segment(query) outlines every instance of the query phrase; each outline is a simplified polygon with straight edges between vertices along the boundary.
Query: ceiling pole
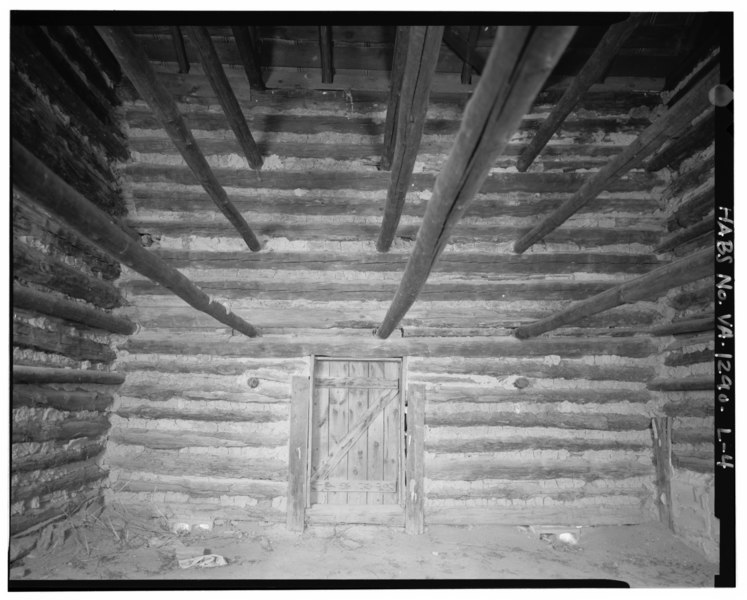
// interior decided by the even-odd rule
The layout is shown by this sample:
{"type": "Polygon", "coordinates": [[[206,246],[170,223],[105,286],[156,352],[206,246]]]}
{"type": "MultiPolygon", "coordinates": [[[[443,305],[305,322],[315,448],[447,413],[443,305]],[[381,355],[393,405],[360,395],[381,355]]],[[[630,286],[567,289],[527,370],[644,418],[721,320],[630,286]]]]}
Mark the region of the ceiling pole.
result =
{"type": "Polygon", "coordinates": [[[13,184],[26,194],[36,203],[52,213],[63,222],[118,260],[139,273],[170,290],[193,307],[213,317],[222,323],[250,337],[258,336],[258,332],[254,327],[212,299],[185,276],[169,265],[162,259],[144,248],[119,227],[113,219],[55,174],[18,142],[12,140],[13,184]]]}
{"type": "Polygon", "coordinates": [[[644,299],[654,299],[670,289],[689,283],[714,273],[715,249],[711,247],[692,254],[679,260],[657,268],[644,275],[623,283],[584,300],[575,303],[551,316],[517,328],[514,333],[517,338],[524,339],[574,323],[587,317],[621,305],[644,299]]]}
{"type": "Polygon", "coordinates": [[[334,74],[332,46],[332,34],[330,26],[318,26],[319,37],[319,41],[321,57],[322,75],[322,83],[329,84],[333,83],[334,74]]]}
{"type": "Polygon", "coordinates": [[[517,161],[517,171],[525,172],[553,135],[571,111],[590,87],[601,79],[606,70],[618,53],[623,44],[637,27],[642,23],[645,17],[641,14],[633,14],[623,22],[612,25],[606,32],[588,60],[575,77],[549,115],[542,123],[529,144],[524,150],[517,161]]]}
{"type": "Polygon", "coordinates": [[[401,215],[419,148],[425,121],[431,84],[434,76],[443,33],[443,27],[417,26],[411,28],[408,37],[406,59],[397,114],[394,149],[390,180],[382,225],[376,245],[378,251],[385,252],[391,247],[401,215]]]}
{"type": "Polygon", "coordinates": [[[189,73],[190,65],[186,52],[185,46],[180,27],[178,26],[170,26],[169,28],[175,53],[179,67],[179,72],[184,74],[189,73]]]}
{"type": "Polygon", "coordinates": [[[247,76],[251,89],[262,91],[266,89],[261,70],[261,58],[257,49],[257,41],[251,29],[245,26],[232,26],[232,30],[237,46],[244,70],[247,76]]]}
{"type": "Polygon", "coordinates": [[[692,121],[711,106],[708,96],[709,89],[719,84],[717,67],[697,83],[686,96],[649,126],[622,152],[613,158],[601,169],[589,177],[573,195],[540,223],[522,236],[514,245],[514,252],[521,253],[562,224],[571,216],[609,187],[610,183],[640,164],[645,158],[654,152],[669,139],[678,137],[691,126],[692,121]]]}
{"type": "Polygon", "coordinates": [[[208,31],[205,27],[197,26],[187,26],[186,30],[192,42],[198,51],[203,70],[216,94],[228,121],[251,167],[258,170],[262,167],[263,162],[262,157],[249,129],[242,111],[225,73],[208,31]]]}
{"type": "Polygon", "coordinates": [[[405,26],[397,26],[392,63],[390,74],[390,87],[384,131],[382,157],[379,168],[386,171],[390,170],[393,158],[396,136],[397,117],[407,54],[409,27],[405,26]]]}
{"type": "Polygon", "coordinates": [[[470,63],[472,55],[475,49],[478,39],[480,31],[480,27],[476,26],[470,26],[467,41],[467,57],[463,62],[461,77],[461,84],[468,85],[472,83],[472,68],[470,63]]]}
{"type": "Polygon", "coordinates": [[[179,151],[192,172],[219,209],[234,226],[252,251],[259,251],[262,247],[255,235],[240,213],[228,198],[226,193],[216,178],[180,113],[172,96],[159,80],[147,57],[130,29],[126,27],[96,26],[97,30],[119,62],[122,68],[141,96],[148,104],[159,122],[179,151]]]}
{"type": "Polygon", "coordinates": [[[456,30],[452,27],[447,27],[444,32],[443,41],[458,57],[471,66],[478,75],[481,75],[486,66],[486,59],[456,30]]]}
{"type": "Polygon", "coordinates": [[[646,171],[654,172],[682,160],[691,154],[693,150],[707,147],[715,139],[715,110],[686,131],[680,136],[658,150],[649,160],[646,165],[646,171]]]}
{"type": "Polygon", "coordinates": [[[483,74],[466,108],[458,134],[445,164],[438,176],[411,254],[398,289],[377,334],[381,338],[388,337],[415,301],[453,229],[482,185],[495,161],[517,129],[575,32],[576,27],[500,27],[497,33],[483,74]]]}

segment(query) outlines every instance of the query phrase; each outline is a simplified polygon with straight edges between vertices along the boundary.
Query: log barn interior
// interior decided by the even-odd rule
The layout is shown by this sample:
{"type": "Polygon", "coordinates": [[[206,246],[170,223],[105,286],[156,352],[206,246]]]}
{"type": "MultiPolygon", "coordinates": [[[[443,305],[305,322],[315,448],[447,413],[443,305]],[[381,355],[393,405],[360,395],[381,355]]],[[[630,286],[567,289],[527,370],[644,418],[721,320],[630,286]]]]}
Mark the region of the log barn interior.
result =
{"type": "Polygon", "coordinates": [[[587,578],[620,580],[632,585],[711,585],[719,557],[719,523],[714,514],[714,248],[715,114],[729,103],[714,102],[714,88],[729,79],[719,44],[722,22],[709,13],[611,14],[505,25],[499,17],[460,25],[376,24],[375,16],[356,25],[318,25],[295,14],[294,25],[272,25],[244,13],[223,20],[176,13],[159,24],[46,18],[17,14],[11,28],[12,242],[12,363],[10,527],[11,580],[156,577],[315,578],[279,554],[337,540],[340,564],[365,563],[366,544],[379,537],[424,558],[418,563],[401,550],[400,567],[329,572],[321,577],[587,578]],[[440,566],[451,534],[468,554],[471,543],[497,544],[484,531],[527,545],[525,570],[511,570],[485,552],[462,572],[440,566]],[[251,545],[252,561],[202,549],[210,536],[251,545]],[[150,551],[155,570],[128,571],[122,555],[150,551]],[[198,571],[179,568],[199,544],[198,558],[228,565],[198,571]],[[617,545],[620,558],[594,563],[591,548],[617,545]],[[625,562],[625,539],[641,554],[625,562]]]}

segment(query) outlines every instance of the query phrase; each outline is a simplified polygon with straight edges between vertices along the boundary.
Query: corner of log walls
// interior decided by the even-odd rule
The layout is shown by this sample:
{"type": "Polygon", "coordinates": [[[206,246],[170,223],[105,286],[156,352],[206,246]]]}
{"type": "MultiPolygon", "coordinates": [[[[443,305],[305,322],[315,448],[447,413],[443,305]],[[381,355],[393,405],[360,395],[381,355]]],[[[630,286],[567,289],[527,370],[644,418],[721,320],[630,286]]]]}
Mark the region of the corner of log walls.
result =
{"type": "MultiPolygon", "coordinates": [[[[14,188],[12,202],[13,238],[13,368],[11,444],[11,535],[36,532],[85,506],[101,506],[109,472],[102,461],[109,426],[109,414],[121,376],[113,372],[116,348],[135,327],[130,321],[112,312],[125,303],[114,282],[121,274],[120,264],[43,211],[31,198],[14,188]]],[[[113,160],[126,157],[125,137],[117,125],[115,82],[100,71],[100,58],[74,27],[12,27],[11,32],[11,134],[66,181],[107,212],[118,217],[126,213],[113,160]]]]}
{"type": "Polygon", "coordinates": [[[390,174],[378,171],[387,93],[250,92],[241,69],[225,69],[265,160],[261,177],[248,169],[208,83],[197,67],[184,75],[168,64],[157,67],[229,197],[265,241],[262,252],[247,253],[238,236],[220,220],[144,103],[135,97],[124,104],[132,158],[123,168],[130,226],[153,241],[151,249],[263,331],[263,337],[251,340],[227,330],[126,268],[118,284],[128,304],[124,310],[141,328],[119,350],[117,368],[127,374],[112,415],[112,429],[107,452],[113,494],[130,509],[194,523],[226,518],[285,522],[290,386],[293,375],[308,376],[308,355],[408,357],[408,382],[425,384],[425,523],[631,524],[657,520],[650,423],[659,406],[647,384],[657,375],[650,358],[657,355],[658,342],[642,334],[668,314],[655,301],[623,306],[540,338],[520,342],[511,335],[513,329],[662,264],[653,250],[661,234],[661,198],[668,181],[664,173],[632,171],[524,256],[512,254],[515,237],[562,201],[648,125],[657,94],[595,88],[571,115],[527,173],[516,173],[514,161],[558,96],[556,89],[543,92],[452,237],[421,296],[389,341],[371,336],[388,307],[413,244],[436,175],[457,132],[466,94],[433,93],[414,176],[392,250],[384,256],[375,249],[390,174]]]}
{"type": "MultiPolygon", "coordinates": [[[[658,302],[661,313],[665,316],[652,331],[660,337],[661,349],[658,355],[656,378],[648,384],[657,400],[658,416],[671,418],[671,479],[669,483],[670,503],[674,532],[687,542],[713,560],[718,560],[718,522],[714,516],[714,351],[714,275],[672,290],[658,302]]],[[[694,140],[692,149],[678,158],[669,184],[663,194],[665,227],[657,251],[660,257],[678,258],[715,244],[714,153],[712,117],[706,114],[700,119],[711,120],[711,143],[703,148],[701,136],[694,140]]]]}

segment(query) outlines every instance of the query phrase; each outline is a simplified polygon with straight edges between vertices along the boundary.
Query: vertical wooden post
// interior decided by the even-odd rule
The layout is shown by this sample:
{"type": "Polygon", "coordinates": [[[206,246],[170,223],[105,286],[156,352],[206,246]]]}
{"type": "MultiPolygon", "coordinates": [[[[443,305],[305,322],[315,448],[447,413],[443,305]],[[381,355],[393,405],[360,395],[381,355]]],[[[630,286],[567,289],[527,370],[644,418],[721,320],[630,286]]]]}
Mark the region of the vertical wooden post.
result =
{"type": "Polygon", "coordinates": [[[407,534],[423,534],[425,529],[424,512],[424,432],[425,410],[425,386],[421,384],[410,384],[407,389],[407,394],[406,473],[407,483],[405,503],[405,526],[407,534]]]}
{"type": "Polygon", "coordinates": [[[396,138],[390,180],[381,228],[376,244],[378,252],[385,252],[390,249],[401,217],[406,195],[409,189],[413,170],[419,149],[427,111],[431,84],[434,76],[444,28],[437,26],[416,26],[409,31],[406,63],[397,111],[396,138]]]}
{"type": "Polygon", "coordinates": [[[521,254],[530,247],[561,225],[571,216],[597,197],[601,192],[608,189],[611,183],[642,163],[644,159],[655,152],[669,139],[675,139],[691,128],[691,121],[712,106],[708,98],[709,92],[719,81],[719,70],[717,66],[701,80],[675,105],[651,124],[619,154],[615,156],[603,167],[587,178],[579,189],[541,222],[524,234],[514,245],[514,252],[521,254]]]}
{"type": "Polygon", "coordinates": [[[588,60],[570,84],[550,114],[540,126],[533,138],[517,160],[517,171],[525,172],[581,98],[593,84],[598,81],[617,55],[623,44],[637,27],[642,23],[645,17],[641,14],[633,14],[628,19],[609,28],[588,60]]]}
{"type": "Polygon", "coordinates": [[[172,41],[178,65],[179,65],[179,73],[189,73],[190,67],[181,31],[179,26],[170,26],[169,28],[171,33],[172,41]]]}
{"type": "Polygon", "coordinates": [[[263,163],[262,157],[249,129],[238,101],[223,69],[220,58],[212,42],[209,32],[205,27],[197,26],[187,26],[187,33],[198,51],[204,72],[217,96],[218,100],[250,166],[254,169],[260,169],[263,163]]]}
{"type": "Polygon", "coordinates": [[[96,26],[97,31],[116,58],[142,98],[146,101],[161,125],[165,130],[196,178],[222,213],[234,226],[252,251],[260,251],[261,244],[241,214],[229,199],[225,191],[218,181],[181,115],[173,96],[160,81],[147,56],[130,29],[124,26],[96,26]]]}
{"type": "Polygon", "coordinates": [[[674,532],[674,527],[672,511],[671,484],[672,471],[671,458],[671,417],[658,417],[652,419],[652,424],[654,447],[654,455],[657,477],[657,496],[656,503],[658,507],[660,521],[674,532]]]}
{"type": "Polygon", "coordinates": [[[307,490],[308,446],[310,390],[310,378],[301,376],[293,376],[292,381],[290,434],[289,445],[289,473],[287,497],[287,526],[289,530],[303,532],[305,523],[305,513],[307,490]]]}
{"type": "Polygon", "coordinates": [[[334,74],[332,44],[332,35],[330,26],[319,26],[319,40],[321,57],[322,75],[322,83],[333,83],[334,74]]]}
{"type": "Polygon", "coordinates": [[[467,46],[468,44],[467,52],[467,56],[464,60],[461,75],[461,83],[467,85],[472,84],[472,75],[471,56],[477,43],[480,30],[480,27],[476,26],[470,26],[468,35],[467,46]]]}
{"type": "Polygon", "coordinates": [[[496,159],[520,124],[575,31],[576,27],[539,27],[533,30],[528,27],[501,27],[498,31],[483,74],[465,110],[460,129],[445,164],[439,173],[412,251],[397,291],[377,334],[382,340],[388,337],[415,301],[453,229],[486,179],[496,159]]]}
{"type": "Polygon", "coordinates": [[[251,29],[245,26],[233,26],[232,29],[244,70],[247,76],[251,89],[258,90],[265,90],[261,69],[261,61],[257,46],[256,39],[251,29]]]}
{"type": "Polygon", "coordinates": [[[385,123],[382,156],[380,169],[387,171],[391,169],[394,152],[400,95],[407,54],[409,26],[398,26],[397,28],[390,75],[390,89],[385,123]]]}

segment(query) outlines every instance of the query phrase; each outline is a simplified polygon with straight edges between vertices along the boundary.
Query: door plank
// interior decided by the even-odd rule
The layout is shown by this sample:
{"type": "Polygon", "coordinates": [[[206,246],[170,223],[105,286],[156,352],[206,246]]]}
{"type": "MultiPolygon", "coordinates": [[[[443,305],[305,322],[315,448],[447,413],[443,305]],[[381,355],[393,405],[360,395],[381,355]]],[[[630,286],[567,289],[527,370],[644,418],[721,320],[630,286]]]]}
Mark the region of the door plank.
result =
{"type": "MultiPolygon", "coordinates": [[[[351,447],[347,455],[348,480],[352,482],[367,479],[367,428],[351,447]]],[[[348,423],[353,426],[369,408],[369,390],[352,387],[348,389],[348,423]]],[[[354,361],[349,364],[349,374],[351,380],[361,379],[367,375],[368,370],[366,362],[354,361]]],[[[348,495],[348,504],[366,504],[366,492],[350,491],[348,495]]]]}
{"type": "MultiPolygon", "coordinates": [[[[327,491],[345,491],[350,492],[349,497],[354,492],[362,492],[364,496],[368,493],[378,492],[380,496],[382,492],[393,493],[397,491],[397,484],[395,481],[373,480],[324,479],[326,480],[316,481],[311,484],[312,490],[327,491]]],[[[349,504],[354,504],[350,501],[349,504]]]]}
{"type": "MultiPolygon", "coordinates": [[[[346,437],[348,432],[348,390],[343,388],[329,388],[329,438],[328,454],[322,461],[316,474],[312,474],[312,482],[319,478],[321,469],[327,466],[324,476],[329,475],[335,478],[347,478],[347,460],[341,460],[346,454],[339,455],[335,451],[346,437]],[[335,452],[337,462],[331,463],[329,453],[335,452]]],[[[347,377],[349,373],[349,362],[334,362],[329,364],[329,376],[334,377],[347,377]]],[[[327,504],[346,504],[348,499],[347,492],[327,492],[327,504]]]]}
{"type": "MultiPolygon", "coordinates": [[[[320,387],[350,388],[357,389],[393,389],[399,387],[399,382],[382,378],[362,377],[337,378],[321,377],[315,378],[314,385],[320,387]]],[[[354,362],[350,365],[359,364],[366,368],[368,361],[364,362],[354,362]]]]}
{"type": "MultiPolygon", "coordinates": [[[[312,472],[328,454],[329,418],[329,389],[320,388],[315,385],[312,412],[311,447],[311,454],[310,467],[312,472]]],[[[329,362],[317,359],[314,364],[315,377],[325,377],[329,375],[329,362]]],[[[310,504],[327,503],[327,492],[315,491],[312,486],[310,496],[310,504]]]]}
{"type": "MultiPolygon", "coordinates": [[[[375,417],[368,429],[368,475],[370,479],[383,480],[384,476],[383,461],[383,448],[384,436],[383,411],[375,417]]],[[[370,361],[368,364],[368,377],[383,380],[384,376],[384,363],[379,361],[370,361]]],[[[383,504],[383,493],[368,492],[367,497],[367,504],[374,505],[379,505],[383,504]]],[[[376,392],[369,393],[369,405],[376,400],[376,392]]]]}
{"type": "MultiPolygon", "coordinates": [[[[392,400],[399,397],[399,390],[391,390],[379,397],[366,411],[342,439],[338,441],[336,446],[331,453],[312,476],[311,481],[320,480],[328,475],[337,476],[337,469],[349,450],[365,432],[375,416],[388,406],[392,400]]],[[[335,416],[330,416],[330,429],[332,432],[335,416]]],[[[330,406],[332,411],[332,395],[336,390],[330,390],[330,406]]],[[[396,473],[390,478],[397,480],[396,473]]],[[[332,443],[332,435],[329,442],[332,443]]]]}

